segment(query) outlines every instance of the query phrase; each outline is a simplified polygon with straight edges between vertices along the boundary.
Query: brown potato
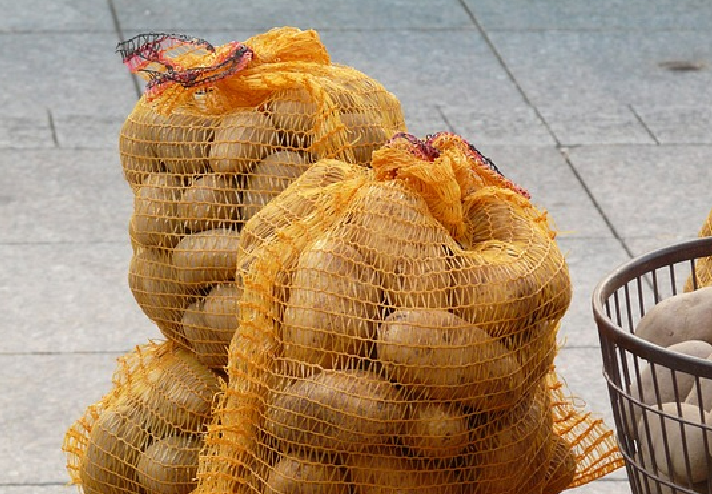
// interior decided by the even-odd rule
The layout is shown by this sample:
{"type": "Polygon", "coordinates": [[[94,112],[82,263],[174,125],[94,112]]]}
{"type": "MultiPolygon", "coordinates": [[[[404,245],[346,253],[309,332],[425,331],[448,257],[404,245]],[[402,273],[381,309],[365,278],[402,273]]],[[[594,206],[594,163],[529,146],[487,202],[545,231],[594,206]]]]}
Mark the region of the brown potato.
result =
{"type": "Polygon", "coordinates": [[[282,451],[287,451],[291,448],[309,447],[313,449],[337,451],[356,451],[372,445],[387,443],[402,434],[407,411],[406,405],[395,386],[374,373],[357,370],[324,370],[318,374],[296,382],[285,388],[284,392],[273,392],[267,404],[264,428],[269,435],[280,443],[282,451]]]}
{"type": "Polygon", "coordinates": [[[255,166],[247,178],[247,186],[244,195],[244,205],[243,209],[244,219],[248,220],[285,189],[309,167],[309,162],[302,154],[292,151],[282,150],[269,155],[255,166]]]}
{"type": "Polygon", "coordinates": [[[237,225],[240,215],[241,196],[233,178],[212,174],[208,174],[194,180],[192,184],[184,190],[177,208],[178,215],[192,233],[223,227],[229,228],[237,225]]]}
{"type": "Polygon", "coordinates": [[[206,172],[208,164],[208,157],[210,150],[210,144],[214,136],[214,128],[217,123],[217,118],[203,115],[177,111],[165,117],[165,121],[157,130],[156,154],[168,171],[180,175],[194,175],[206,172]]]}
{"type": "Polygon", "coordinates": [[[313,129],[316,120],[317,107],[316,103],[308,92],[300,88],[283,91],[276,93],[268,103],[267,108],[269,114],[276,128],[286,132],[299,133],[305,134],[313,129]]]}
{"type": "Polygon", "coordinates": [[[119,137],[119,151],[124,177],[135,193],[146,177],[162,171],[161,163],[156,154],[155,136],[155,123],[161,116],[144,106],[138,104],[122,125],[119,137]]]}
{"type": "Polygon", "coordinates": [[[250,110],[240,110],[223,116],[219,127],[215,130],[215,137],[210,149],[209,162],[211,169],[215,172],[225,174],[242,174],[247,173],[252,165],[266,156],[277,146],[279,137],[277,131],[269,118],[262,113],[250,110]]]}
{"type": "Polygon", "coordinates": [[[345,138],[348,147],[346,149],[350,148],[353,153],[354,162],[358,164],[366,164],[371,163],[372,153],[384,145],[387,139],[385,130],[381,125],[380,119],[374,117],[369,114],[359,113],[343,113],[340,117],[342,122],[346,127],[345,138]]]}
{"type": "Polygon", "coordinates": [[[152,443],[140,455],[136,468],[140,484],[149,494],[189,494],[197,484],[195,477],[198,467],[201,442],[197,437],[188,435],[186,436],[169,436],[152,443]]]}
{"type": "Polygon", "coordinates": [[[233,230],[222,228],[195,233],[185,237],[174,249],[172,259],[179,282],[192,289],[201,289],[211,284],[227,281],[235,280],[236,276],[238,248],[240,234],[233,230]]]}
{"type": "Polygon", "coordinates": [[[381,296],[380,282],[377,273],[365,264],[358,252],[337,238],[325,238],[317,241],[300,255],[289,289],[289,298],[284,311],[282,330],[284,343],[283,356],[285,360],[319,365],[324,368],[345,368],[357,358],[369,356],[372,347],[381,296]]]}
{"type": "Polygon", "coordinates": [[[303,456],[293,455],[287,455],[277,462],[275,466],[270,468],[264,489],[264,494],[349,494],[349,486],[347,482],[345,469],[335,465],[324,463],[315,459],[309,459],[303,456]]]}
{"type": "Polygon", "coordinates": [[[91,427],[85,454],[80,460],[79,475],[83,491],[87,494],[115,494],[140,493],[135,466],[142,449],[149,443],[150,435],[138,418],[133,408],[125,402],[103,411],[97,420],[91,427]]]}
{"type": "Polygon", "coordinates": [[[459,494],[464,494],[463,484],[457,477],[455,470],[446,464],[425,464],[399,454],[398,450],[393,447],[374,449],[364,454],[352,454],[348,455],[346,462],[350,472],[354,494],[424,494],[428,493],[459,494]]]}
{"type": "Polygon", "coordinates": [[[178,282],[178,277],[169,257],[166,253],[158,249],[140,247],[135,252],[130,262],[128,278],[129,286],[135,299],[143,311],[151,320],[155,322],[161,331],[167,338],[180,341],[181,337],[180,327],[182,315],[182,309],[191,303],[195,297],[195,293],[184,285],[178,282]]]}
{"type": "Polygon", "coordinates": [[[404,434],[401,439],[403,444],[409,448],[412,452],[420,456],[432,458],[452,458],[465,451],[469,443],[469,429],[467,415],[455,404],[432,402],[417,402],[413,406],[404,434]]]}
{"type": "Polygon", "coordinates": [[[439,310],[412,309],[394,312],[384,319],[378,330],[377,351],[378,357],[388,375],[414,393],[416,397],[425,396],[438,400],[450,401],[454,400],[482,411],[506,410],[516,404],[523,392],[524,374],[514,355],[496,339],[489,336],[486,332],[448,312],[439,310]]]}
{"type": "Polygon", "coordinates": [[[551,459],[547,471],[545,479],[546,485],[542,494],[558,494],[570,486],[574,479],[577,468],[576,458],[570,444],[565,439],[555,435],[551,459]]]}
{"type": "Polygon", "coordinates": [[[172,175],[160,173],[146,176],[136,192],[134,199],[134,212],[131,220],[132,226],[133,240],[144,246],[152,246],[173,247],[178,243],[185,232],[181,222],[178,217],[178,206],[183,187],[181,180],[172,175]]]}

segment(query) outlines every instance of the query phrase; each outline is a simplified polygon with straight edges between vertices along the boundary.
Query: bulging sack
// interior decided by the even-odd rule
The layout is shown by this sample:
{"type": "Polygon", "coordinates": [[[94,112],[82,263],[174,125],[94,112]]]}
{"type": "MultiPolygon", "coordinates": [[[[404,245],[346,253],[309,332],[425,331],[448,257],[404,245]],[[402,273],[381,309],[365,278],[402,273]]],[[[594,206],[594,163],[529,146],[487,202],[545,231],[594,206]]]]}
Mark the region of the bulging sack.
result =
{"type": "Polygon", "coordinates": [[[196,360],[194,355],[172,342],[159,344],[148,343],[121,357],[113,377],[114,388],[97,403],[89,407],[83,416],[72,425],[65,435],[63,449],[68,455],[68,470],[72,482],[81,486],[84,494],[186,494],[195,488],[195,478],[206,425],[211,421],[213,397],[219,389],[221,378],[196,360]]]}
{"type": "Polygon", "coordinates": [[[282,494],[305,491],[366,493],[407,492],[555,493],[603,475],[623,465],[611,433],[602,423],[576,409],[562,390],[553,370],[558,326],[572,299],[567,264],[555,241],[545,212],[533,206],[526,192],[505,178],[494,165],[460,137],[445,132],[421,140],[401,132],[373,154],[371,169],[334,159],[319,160],[244,225],[240,238],[236,262],[242,282],[239,323],[229,349],[228,384],[218,397],[199,467],[197,493],[252,492],[282,494]]]}
{"type": "Polygon", "coordinates": [[[373,153],[396,131],[406,130],[399,101],[380,84],[355,69],[333,63],[315,32],[281,27],[246,40],[215,47],[205,41],[182,36],[140,35],[119,46],[128,68],[148,78],[146,91],[126,120],[120,132],[119,148],[124,175],[134,192],[134,208],[128,229],[134,250],[128,280],[136,301],[166,337],[190,349],[207,365],[216,369],[227,365],[227,347],[237,325],[236,303],[243,289],[236,275],[236,255],[241,226],[319,159],[332,159],[367,166],[373,153]]]}

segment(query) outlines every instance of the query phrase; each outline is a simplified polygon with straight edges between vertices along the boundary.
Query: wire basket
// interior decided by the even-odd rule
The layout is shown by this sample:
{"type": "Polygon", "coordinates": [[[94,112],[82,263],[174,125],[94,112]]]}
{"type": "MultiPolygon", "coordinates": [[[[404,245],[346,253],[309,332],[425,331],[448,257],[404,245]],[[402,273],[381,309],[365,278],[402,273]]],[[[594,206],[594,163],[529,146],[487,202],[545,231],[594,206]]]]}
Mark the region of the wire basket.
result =
{"type": "Polygon", "coordinates": [[[686,281],[692,276],[692,288],[697,289],[697,260],[712,255],[712,238],[706,237],[683,242],[658,250],[632,260],[618,268],[598,284],[593,293],[593,310],[600,338],[603,364],[603,374],[606,379],[620,448],[625,459],[627,473],[633,494],[656,494],[704,492],[712,494],[712,460],[709,453],[703,458],[688,451],[688,445],[702,438],[706,452],[712,451],[712,414],[706,416],[700,395],[699,404],[699,420],[692,421],[681,418],[681,403],[687,398],[680,389],[680,378],[689,382],[692,375],[695,389],[700,390],[701,381],[712,378],[712,361],[688,356],[650,343],[634,335],[634,330],[643,315],[653,306],[668,297],[680,294],[686,281]],[[641,374],[647,366],[651,374],[657,403],[645,406],[636,396],[642,396],[641,374]],[[662,411],[659,383],[663,379],[670,379],[677,404],[662,411]],[[693,466],[700,467],[700,461],[706,466],[707,479],[696,481],[692,473],[693,466]]]}

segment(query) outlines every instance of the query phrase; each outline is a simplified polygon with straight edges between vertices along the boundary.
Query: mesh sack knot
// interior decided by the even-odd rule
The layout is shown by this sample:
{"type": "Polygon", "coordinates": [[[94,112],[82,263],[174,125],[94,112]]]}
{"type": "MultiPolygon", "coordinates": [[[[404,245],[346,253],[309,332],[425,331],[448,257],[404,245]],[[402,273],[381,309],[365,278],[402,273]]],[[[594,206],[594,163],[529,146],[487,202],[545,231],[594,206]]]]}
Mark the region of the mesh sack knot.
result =
{"type": "Polygon", "coordinates": [[[321,492],[383,493],[408,492],[555,493],[598,477],[622,465],[610,431],[599,421],[578,411],[564,394],[553,370],[558,325],[570,302],[571,288],[566,262],[557,247],[545,213],[532,205],[526,192],[502,176],[495,166],[459,136],[443,132],[422,140],[400,132],[374,154],[371,169],[332,159],[319,160],[245,225],[240,238],[236,265],[243,284],[238,327],[229,349],[228,383],[221,389],[199,464],[197,493],[258,492],[262,493],[321,492]]]}
{"type": "Polygon", "coordinates": [[[113,377],[113,389],[98,402],[88,407],[84,415],[69,428],[65,435],[63,449],[68,455],[67,467],[72,483],[80,485],[84,494],[186,494],[194,489],[199,453],[203,443],[204,428],[211,419],[213,397],[219,389],[220,377],[201,364],[192,353],[172,342],[138,345],[135,350],[119,358],[113,377]]]}
{"type": "Polygon", "coordinates": [[[376,81],[354,69],[333,63],[316,33],[283,26],[239,42],[215,46],[206,41],[185,36],[160,34],[140,35],[118,46],[126,66],[147,79],[146,90],[121,128],[119,146],[124,175],[134,192],[134,205],[129,230],[134,252],[129,271],[129,283],[137,303],[166,337],[194,351],[202,362],[215,369],[227,365],[227,347],[236,327],[235,308],[243,287],[235,276],[237,244],[242,226],[317,160],[333,158],[366,166],[372,155],[394,132],[406,129],[399,101],[376,81]]]}

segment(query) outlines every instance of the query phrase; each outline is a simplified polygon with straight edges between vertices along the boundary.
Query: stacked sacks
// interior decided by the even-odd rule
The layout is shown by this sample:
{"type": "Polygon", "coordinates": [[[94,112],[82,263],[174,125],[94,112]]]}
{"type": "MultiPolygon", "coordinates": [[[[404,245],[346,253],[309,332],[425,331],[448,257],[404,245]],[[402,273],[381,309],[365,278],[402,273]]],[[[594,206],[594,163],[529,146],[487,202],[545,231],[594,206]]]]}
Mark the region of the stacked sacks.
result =
{"type": "Polygon", "coordinates": [[[250,492],[413,492],[554,493],[604,474],[622,465],[610,432],[561,398],[552,365],[556,350],[556,331],[572,297],[568,269],[544,214],[530,203],[527,193],[504,178],[494,165],[458,136],[442,133],[423,141],[400,133],[374,154],[371,169],[331,159],[320,160],[244,226],[236,261],[243,283],[239,325],[230,346],[227,387],[219,397],[200,462],[197,493],[250,492]]]}
{"type": "Polygon", "coordinates": [[[123,125],[120,137],[120,153],[125,177],[134,191],[134,209],[129,228],[134,252],[129,271],[129,284],[138,304],[166,337],[193,351],[201,362],[216,370],[227,365],[227,346],[237,326],[237,304],[242,291],[241,280],[236,275],[236,259],[242,226],[317,160],[335,158],[367,167],[373,151],[384,144],[387,136],[405,128],[399,101],[374,80],[353,69],[331,63],[328,54],[314,32],[281,27],[241,42],[214,47],[205,41],[176,36],[140,36],[122,45],[123,58],[133,71],[150,75],[147,90],[123,125]]]}

